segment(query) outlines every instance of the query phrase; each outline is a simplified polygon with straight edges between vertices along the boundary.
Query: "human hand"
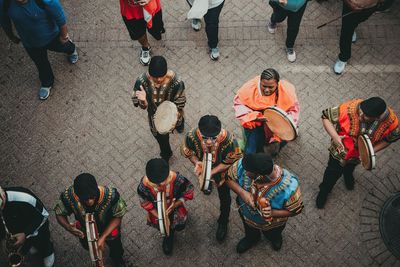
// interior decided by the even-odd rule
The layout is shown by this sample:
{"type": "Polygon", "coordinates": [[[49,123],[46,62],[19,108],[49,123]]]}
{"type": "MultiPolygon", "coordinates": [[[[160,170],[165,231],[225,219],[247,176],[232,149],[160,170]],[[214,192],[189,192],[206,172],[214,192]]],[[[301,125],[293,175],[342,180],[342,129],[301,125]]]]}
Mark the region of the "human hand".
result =
{"type": "Polygon", "coordinates": [[[71,226],[68,230],[70,233],[79,238],[82,239],[85,237],[84,233],[75,227],[71,226]]]}
{"type": "Polygon", "coordinates": [[[173,211],[176,207],[175,208],[176,200],[175,198],[174,198],[171,203],[171,205],[167,208],[166,213],[167,216],[169,216],[173,211]]]}
{"type": "Polygon", "coordinates": [[[338,152],[341,152],[345,150],[342,140],[342,139],[339,135],[335,138],[333,138],[333,142],[334,142],[337,148],[338,152]]]}
{"type": "Polygon", "coordinates": [[[67,43],[70,39],[68,33],[67,35],[63,37],[61,34],[59,37],[59,41],[60,39],[61,44],[63,44],[67,43]]]}
{"type": "Polygon", "coordinates": [[[203,163],[201,161],[197,161],[194,168],[194,171],[197,176],[200,176],[202,174],[203,170],[203,163]]]}
{"type": "Polygon", "coordinates": [[[18,233],[12,236],[15,240],[14,247],[19,247],[23,245],[26,239],[26,237],[25,233],[18,233]]]}
{"type": "Polygon", "coordinates": [[[266,205],[268,206],[263,207],[261,210],[262,215],[265,220],[269,222],[272,221],[272,210],[270,205],[266,205]]]}
{"type": "Polygon", "coordinates": [[[140,85],[140,90],[136,91],[136,95],[139,101],[141,101],[147,103],[146,98],[146,93],[142,85],[140,85]]]}
{"type": "Polygon", "coordinates": [[[255,205],[253,197],[251,193],[243,190],[243,191],[241,195],[242,200],[248,205],[252,207],[253,208],[255,208],[255,205]]]}
{"type": "Polygon", "coordinates": [[[97,240],[97,243],[99,250],[104,251],[105,247],[105,242],[106,238],[102,236],[97,240]]]}

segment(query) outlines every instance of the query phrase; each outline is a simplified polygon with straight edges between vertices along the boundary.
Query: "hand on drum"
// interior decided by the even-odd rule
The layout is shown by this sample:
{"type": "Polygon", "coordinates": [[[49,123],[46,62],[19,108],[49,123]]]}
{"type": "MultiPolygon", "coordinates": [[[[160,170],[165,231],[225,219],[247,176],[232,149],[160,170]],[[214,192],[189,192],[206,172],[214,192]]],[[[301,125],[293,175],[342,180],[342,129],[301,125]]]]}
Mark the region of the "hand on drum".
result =
{"type": "Polygon", "coordinates": [[[176,198],[174,198],[171,203],[171,205],[167,208],[166,213],[168,217],[176,207],[175,205],[176,203],[176,198]]]}
{"type": "Polygon", "coordinates": [[[261,210],[263,218],[267,221],[271,221],[272,219],[272,210],[270,205],[269,205],[265,207],[261,210]]]}
{"type": "Polygon", "coordinates": [[[68,229],[70,233],[71,233],[76,236],[82,239],[85,237],[84,233],[75,227],[71,226],[71,227],[72,228],[68,229]]]}
{"type": "Polygon", "coordinates": [[[146,95],[146,93],[142,85],[140,86],[140,90],[136,91],[136,95],[139,101],[141,101],[147,104],[146,95]]]}
{"type": "Polygon", "coordinates": [[[202,174],[203,168],[203,163],[201,161],[197,161],[194,168],[194,171],[197,176],[200,176],[202,174]]]}
{"type": "Polygon", "coordinates": [[[338,152],[341,152],[345,150],[342,140],[342,139],[338,134],[337,138],[334,138],[333,141],[337,147],[338,152]]]}
{"type": "Polygon", "coordinates": [[[255,205],[253,197],[251,193],[247,191],[243,190],[242,195],[241,193],[241,197],[245,203],[253,208],[255,208],[255,205]]]}

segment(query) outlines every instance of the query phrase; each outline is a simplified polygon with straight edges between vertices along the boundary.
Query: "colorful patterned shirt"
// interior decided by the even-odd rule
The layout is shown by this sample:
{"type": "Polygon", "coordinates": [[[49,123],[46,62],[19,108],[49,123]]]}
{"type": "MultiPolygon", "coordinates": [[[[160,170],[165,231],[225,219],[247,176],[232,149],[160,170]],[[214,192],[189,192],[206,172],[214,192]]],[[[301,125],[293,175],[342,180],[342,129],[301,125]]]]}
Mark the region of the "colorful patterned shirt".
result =
{"type": "MultiPolygon", "coordinates": [[[[232,165],[236,161],[242,157],[242,153],[239,146],[237,141],[232,134],[230,134],[226,129],[222,129],[215,142],[214,148],[212,152],[212,167],[215,167],[221,163],[228,165],[232,165]]],[[[192,129],[186,134],[184,142],[181,148],[181,152],[184,157],[189,158],[195,155],[202,162],[204,154],[207,150],[203,141],[203,139],[199,129],[195,128],[196,129],[192,129]]],[[[223,181],[226,171],[221,173],[215,174],[213,177],[218,184],[223,181]]]]}
{"type": "Polygon", "coordinates": [[[116,188],[101,186],[99,186],[100,194],[99,199],[91,211],[85,209],[84,205],[80,204],[78,196],[74,192],[73,186],[70,186],[61,194],[59,199],[54,208],[54,210],[56,215],[69,216],[74,213],[75,218],[84,229],[85,223],[85,215],[88,211],[94,213],[95,218],[99,232],[100,234],[105,230],[112,218],[122,218],[127,211],[127,206],[124,200],[120,195],[116,188]]]}
{"type": "MultiPolygon", "coordinates": [[[[304,207],[299,186],[298,177],[285,169],[282,169],[282,175],[275,181],[268,184],[260,189],[259,188],[260,197],[265,197],[270,204],[272,209],[285,209],[291,212],[292,215],[296,215],[302,212],[304,207]]],[[[246,223],[255,228],[262,230],[269,230],[286,224],[288,217],[273,218],[272,222],[267,222],[261,215],[259,212],[248,205],[238,196],[239,211],[244,218],[246,223]]],[[[247,176],[242,164],[242,159],[241,159],[232,165],[228,171],[228,179],[235,181],[246,191],[251,192],[251,188],[252,180],[247,176]]]]}

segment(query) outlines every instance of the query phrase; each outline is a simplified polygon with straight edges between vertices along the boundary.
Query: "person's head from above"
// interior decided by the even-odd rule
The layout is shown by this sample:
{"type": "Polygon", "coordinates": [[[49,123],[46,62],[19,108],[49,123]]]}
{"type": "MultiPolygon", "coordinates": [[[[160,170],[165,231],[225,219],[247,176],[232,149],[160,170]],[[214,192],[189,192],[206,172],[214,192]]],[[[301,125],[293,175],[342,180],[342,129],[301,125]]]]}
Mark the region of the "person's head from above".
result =
{"type": "Polygon", "coordinates": [[[274,69],[272,68],[268,68],[262,72],[260,79],[260,89],[262,94],[266,96],[269,96],[275,93],[278,88],[278,84],[280,79],[279,73],[274,69]]]}
{"type": "Polygon", "coordinates": [[[160,158],[156,158],[149,160],[146,165],[146,175],[150,182],[157,185],[159,189],[165,188],[164,187],[166,182],[168,177],[169,177],[170,171],[169,165],[164,159],[160,158]]]}
{"type": "Polygon", "coordinates": [[[156,85],[160,85],[163,84],[167,77],[168,68],[166,59],[164,57],[160,56],[154,56],[153,58],[152,56],[149,66],[148,71],[150,78],[156,85]]]}
{"type": "Polygon", "coordinates": [[[382,98],[378,97],[372,97],[370,98],[365,100],[360,103],[360,108],[361,112],[360,119],[363,122],[370,122],[381,119],[381,118],[386,111],[387,110],[387,106],[385,102],[382,98]]]}
{"type": "Polygon", "coordinates": [[[88,207],[92,207],[97,203],[100,193],[96,180],[94,176],[88,173],[82,173],[75,178],[73,186],[74,192],[78,197],[80,202],[85,206],[88,207]]]}
{"type": "Polygon", "coordinates": [[[279,174],[279,170],[280,170],[278,166],[274,164],[272,157],[265,153],[253,153],[251,154],[245,154],[242,160],[242,165],[245,171],[247,176],[255,182],[258,183],[267,183],[278,178],[279,174]]]}
{"type": "Polygon", "coordinates": [[[211,115],[206,115],[202,117],[201,117],[198,123],[198,127],[204,143],[208,148],[211,148],[215,143],[221,131],[221,122],[218,118],[217,116],[211,115]]]}

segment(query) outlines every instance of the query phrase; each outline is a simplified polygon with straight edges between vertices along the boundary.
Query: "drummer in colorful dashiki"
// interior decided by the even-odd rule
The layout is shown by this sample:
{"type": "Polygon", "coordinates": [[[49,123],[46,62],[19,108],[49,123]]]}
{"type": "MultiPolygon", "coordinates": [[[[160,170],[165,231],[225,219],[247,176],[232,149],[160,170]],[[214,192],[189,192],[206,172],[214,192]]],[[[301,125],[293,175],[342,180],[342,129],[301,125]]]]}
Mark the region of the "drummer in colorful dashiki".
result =
{"type": "Polygon", "coordinates": [[[382,150],[400,138],[400,131],[398,119],[393,110],[387,107],[385,101],[378,97],[373,97],[363,101],[359,99],[349,101],[332,108],[328,108],[322,112],[322,121],[325,129],[331,138],[331,145],[329,149],[330,153],[329,158],[328,165],[324,173],[323,181],[319,186],[320,190],[316,200],[316,204],[319,209],[323,208],[326,202],[328,196],[338,179],[343,175],[345,181],[345,185],[348,190],[354,190],[354,181],[353,172],[356,166],[359,162],[359,153],[357,145],[357,140],[360,134],[367,134],[371,141],[375,152],[382,150]]]}
{"type": "Polygon", "coordinates": [[[159,230],[157,206],[157,192],[166,191],[166,196],[168,208],[166,212],[169,216],[170,220],[170,235],[165,237],[162,244],[163,252],[167,255],[171,255],[173,247],[174,231],[180,231],[185,228],[187,217],[187,210],[185,204],[186,200],[192,200],[194,195],[194,188],[191,182],[187,178],[176,172],[170,171],[168,163],[162,159],[158,158],[156,159],[152,159],[146,163],[146,175],[141,180],[137,190],[140,200],[140,204],[148,213],[147,220],[147,224],[156,228],[159,230]]]}
{"type": "Polygon", "coordinates": [[[184,130],[184,115],[183,111],[186,101],[184,82],[180,80],[180,79],[174,71],[168,70],[167,63],[164,57],[160,56],[153,56],[150,62],[148,72],[143,74],[136,80],[133,92],[132,100],[135,107],[139,106],[143,109],[147,109],[149,122],[151,131],[158,143],[161,151],[160,156],[168,162],[172,154],[172,152],[169,141],[169,134],[161,134],[157,132],[154,123],[154,116],[158,106],[164,101],[168,100],[172,102],[177,106],[179,114],[175,129],[181,134],[184,130]]]}
{"type": "Polygon", "coordinates": [[[272,158],[265,153],[246,154],[243,159],[236,162],[229,168],[227,185],[238,195],[236,200],[239,207],[239,214],[243,222],[245,233],[245,237],[240,240],[237,246],[237,253],[243,253],[249,249],[260,240],[260,230],[267,239],[271,241],[272,248],[277,251],[281,249],[282,243],[282,233],[289,217],[297,215],[302,211],[304,207],[299,186],[298,177],[295,175],[273,163],[272,158]],[[264,204],[266,199],[269,204],[262,208],[256,207],[259,198],[263,198],[264,204]],[[255,195],[250,192],[254,191],[255,195]]]}
{"type": "Polygon", "coordinates": [[[61,195],[54,209],[58,223],[65,229],[73,235],[79,238],[81,244],[87,251],[88,247],[88,242],[86,237],[85,218],[85,213],[94,213],[99,234],[98,245],[100,250],[104,250],[105,243],[110,247],[110,256],[115,266],[126,266],[123,257],[124,252],[121,240],[121,226],[122,218],[125,214],[127,210],[125,201],[122,198],[116,188],[101,186],[98,185],[94,176],[88,173],[82,173],[75,178],[73,185],[67,188],[61,195]],[[70,225],[67,217],[74,213],[76,221],[70,225]]]}
{"type": "Polygon", "coordinates": [[[282,140],[277,136],[273,134],[266,124],[266,119],[263,115],[263,111],[268,107],[277,107],[285,111],[291,116],[295,124],[298,124],[300,108],[294,86],[286,80],[280,80],[280,75],[275,69],[269,68],[262,72],[261,77],[257,76],[244,84],[238,91],[234,99],[234,105],[235,115],[239,120],[244,130],[244,134],[246,141],[244,152],[247,154],[258,152],[264,152],[264,145],[267,144],[267,153],[273,157],[277,155],[281,149],[287,142],[282,140]]]}
{"type": "MultiPolygon", "coordinates": [[[[218,188],[218,194],[220,202],[220,213],[216,235],[216,239],[221,242],[226,238],[231,204],[230,190],[224,183],[226,172],[229,167],[242,156],[240,148],[234,136],[226,130],[221,128],[221,123],[217,116],[211,115],[205,115],[199,119],[198,127],[191,130],[186,134],[181,151],[182,155],[190,160],[195,167],[194,172],[199,177],[204,169],[203,162],[204,155],[207,151],[211,151],[212,155],[212,165],[211,176],[218,188]]],[[[212,185],[209,190],[203,193],[210,194],[212,189],[212,185]]]]}

